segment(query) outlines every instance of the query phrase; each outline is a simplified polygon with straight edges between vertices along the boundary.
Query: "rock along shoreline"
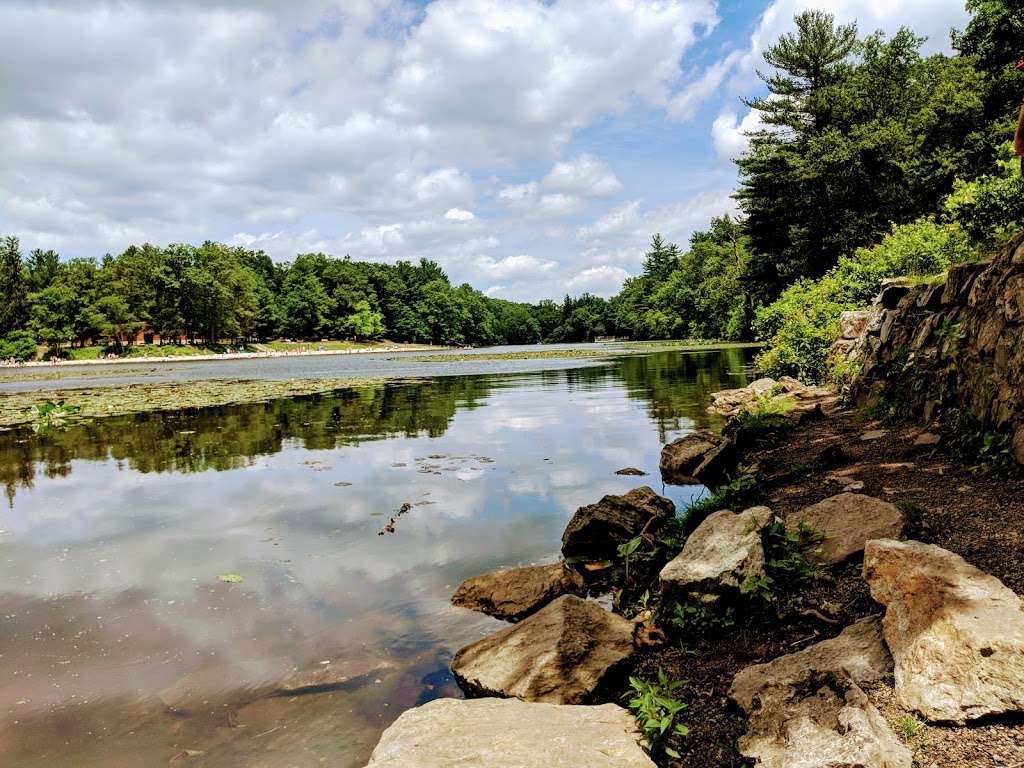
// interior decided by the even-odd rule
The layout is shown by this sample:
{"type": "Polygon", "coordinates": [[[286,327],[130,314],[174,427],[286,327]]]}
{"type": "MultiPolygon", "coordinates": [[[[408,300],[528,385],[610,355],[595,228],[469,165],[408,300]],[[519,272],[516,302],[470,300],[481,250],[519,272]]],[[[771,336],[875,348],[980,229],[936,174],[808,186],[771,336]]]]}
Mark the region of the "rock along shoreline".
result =
{"type": "MultiPolygon", "coordinates": [[[[992,518],[1002,514],[1024,523],[1024,484],[1012,485],[1013,498],[967,525],[972,539],[947,535],[975,506],[934,504],[963,479],[938,438],[924,428],[885,429],[860,411],[846,410],[834,393],[790,380],[758,382],[714,396],[711,408],[731,419],[722,434],[695,433],[665,447],[660,468],[665,482],[703,482],[716,491],[679,517],[673,505],[647,485],[579,508],[564,530],[561,563],[507,569],[467,580],[453,595],[453,604],[510,621],[510,626],[461,649],[452,660],[452,672],[469,699],[435,701],[404,713],[384,734],[368,766],[666,766],[766,766],[773,768],[1005,766],[1024,759],[1024,557],[1019,550],[997,570],[1009,583],[971,563],[970,554],[1001,535],[992,518]],[[681,707],[664,723],[646,724],[637,691],[652,684],[681,707]],[[586,596],[612,595],[611,611],[586,596]],[[772,419],[751,419],[754,411],[770,411],[772,419]],[[927,477],[917,494],[904,491],[927,477]]],[[[994,481],[979,493],[1007,492],[1008,483],[994,481]]]]}

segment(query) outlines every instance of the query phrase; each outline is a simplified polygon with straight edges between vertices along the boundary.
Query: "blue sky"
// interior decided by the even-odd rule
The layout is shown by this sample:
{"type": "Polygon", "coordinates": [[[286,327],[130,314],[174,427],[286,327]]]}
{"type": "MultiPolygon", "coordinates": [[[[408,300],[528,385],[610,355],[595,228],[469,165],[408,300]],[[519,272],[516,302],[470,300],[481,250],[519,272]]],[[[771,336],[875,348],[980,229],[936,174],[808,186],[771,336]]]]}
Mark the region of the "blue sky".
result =
{"type": "Polygon", "coordinates": [[[31,2],[4,1],[0,41],[0,232],[20,235],[24,248],[55,248],[67,257],[116,253],[133,243],[217,240],[263,249],[278,261],[312,250],[372,260],[434,258],[457,282],[466,281],[496,297],[531,300],[587,290],[608,296],[639,269],[646,244],[655,230],[684,245],[690,233],[731,208],[735,174],[729,159],[744,147],[743,131],[758,123],[739,98],[758,94],[762,48],[791,27],[793,14],[810,7],[825,9],[867,31],[908,26],[929,37],[928,51],[948,51],[948,29],[966,23],[962,0],[445,0],[415,3],[387,0],[306,0],[284,4],[265,0],[186,0],[172,5],[154,0],[31,2]]]}

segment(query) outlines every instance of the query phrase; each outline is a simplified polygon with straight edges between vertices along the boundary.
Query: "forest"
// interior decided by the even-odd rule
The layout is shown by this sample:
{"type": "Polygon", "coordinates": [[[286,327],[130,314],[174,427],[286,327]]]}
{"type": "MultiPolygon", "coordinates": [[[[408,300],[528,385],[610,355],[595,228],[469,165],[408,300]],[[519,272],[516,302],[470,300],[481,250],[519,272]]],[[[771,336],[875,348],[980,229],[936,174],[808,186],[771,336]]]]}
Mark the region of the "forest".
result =
{"type": "Polygon", "coordinates": [[[261,252],[210,242],[201,245],[133,246],[117,256],[63,260],[55,252],[36,250],[24,256],[15,237],[0,242],[0,358],[28,358],[42,345],[58,355],[63,347],[103,339],[114,346],[144,330],[173,343],[259,340],[271,338],[375,340],[455,345],[590,341],[605,334],[640,339],[689,338],[762,341],[766,346],[758,361],[764,372],[820,380],[830,375],[827,349],[837,334],[840,312],[869,304],[883,277],[939,274],[951,264],[979,258],[1024,224],[1024,183],[1011,141],[1024,88],[1024,73],[1014,67],[1023,53],[1024,19],[1015,0],[968,0],[971,22],[952,37],[954,55],[921,53],[925,40],[906,28],[890,37],[839,24],[824,11],[806,11],[795,18],[796,27],[764,52],[767,95],[745,101],[761,121],[738,165],[737,213],[722,212],[682,248],[654,234],[640,274],[629,279],[611,300],[588,294],[526,305],[487,297],[467,284],[454,286],[438,264],[429,260],[388,264],[306,253],[280,265],[261,252]]]}

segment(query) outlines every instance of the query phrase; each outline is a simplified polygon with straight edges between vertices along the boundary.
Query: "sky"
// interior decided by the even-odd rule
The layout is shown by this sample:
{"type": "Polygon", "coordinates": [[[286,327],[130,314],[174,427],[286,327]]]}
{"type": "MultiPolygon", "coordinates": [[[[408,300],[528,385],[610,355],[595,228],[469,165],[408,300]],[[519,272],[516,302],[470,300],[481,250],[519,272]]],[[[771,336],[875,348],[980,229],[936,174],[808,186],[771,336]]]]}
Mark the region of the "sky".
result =
{"type": "Polygon", "coordinates": [[[926,51],[949,51],[949,30],[967,23],[962,0],[294,0],[125,0],[118,2],[0,0],[0,233],[20,236],[23,249],[53,248],[65,258],[119,253],[131,244],[218,241],[263,250],[278,262],[308,251],[378,261],[434,259],[456,284],[465,281],[494,297],[532,301],[585,291],[611,296],[639,267],[654,232],[682,245],[714,216],[734,210],[735,169],[732,163],[758,119],[740,99],[760,94],[761,53],[806,7],[826,10],[868,32],[908,26],[929,38],[926,51]]]}

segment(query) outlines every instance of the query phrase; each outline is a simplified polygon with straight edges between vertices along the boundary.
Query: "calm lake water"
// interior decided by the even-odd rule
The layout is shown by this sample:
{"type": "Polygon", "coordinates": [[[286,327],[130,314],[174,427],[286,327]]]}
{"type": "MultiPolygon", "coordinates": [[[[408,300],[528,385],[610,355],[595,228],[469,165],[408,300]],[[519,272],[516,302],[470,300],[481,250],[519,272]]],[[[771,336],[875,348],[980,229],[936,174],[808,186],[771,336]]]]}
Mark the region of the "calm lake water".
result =
{"type": "Polygon", "coordinates": [[[450,376],[259,404],[101,420],[49,434],[0,432],[0,478],[7,500],[0,526],[0,766],[97,767],[176,765],[230,767],[363,766],[381,731],[404,709],[440,696],[460,696],[447,670],[456,649],[504,625],[448,604],[450,594],[462,579],[494,568],[555,560],[563,527],[578,506],[647,483],[683,506],[702,488],[663,486],[656,470],[662,442],[713,422],[705,412],[710,392],[747,383],[749,349],[660,353],[530,372],[450,376]],[[412,509],[397,519],[394,534],[377,534],[406,502],[412,509]],[[645,479],[614,475],[626,465],[651,472],[645,479]],[[298,695],[281,695],[281,685],[310,685],[298,695]]]}

